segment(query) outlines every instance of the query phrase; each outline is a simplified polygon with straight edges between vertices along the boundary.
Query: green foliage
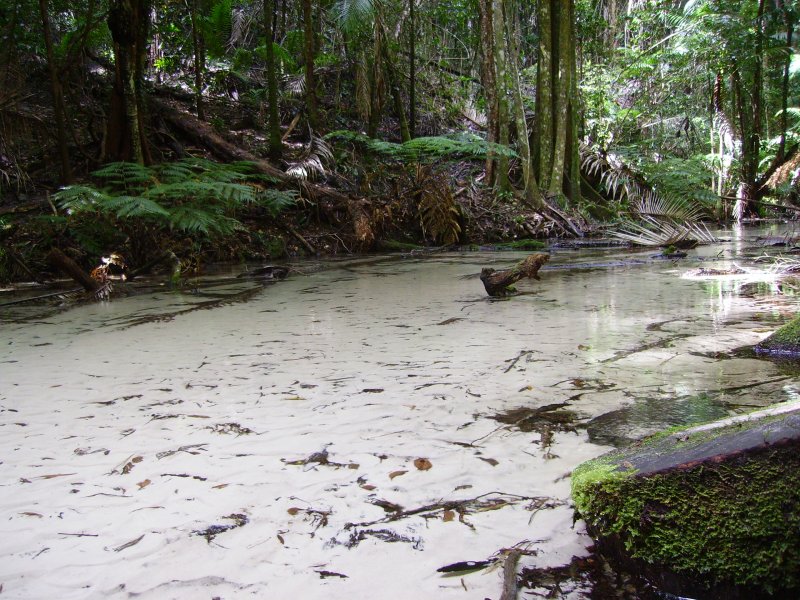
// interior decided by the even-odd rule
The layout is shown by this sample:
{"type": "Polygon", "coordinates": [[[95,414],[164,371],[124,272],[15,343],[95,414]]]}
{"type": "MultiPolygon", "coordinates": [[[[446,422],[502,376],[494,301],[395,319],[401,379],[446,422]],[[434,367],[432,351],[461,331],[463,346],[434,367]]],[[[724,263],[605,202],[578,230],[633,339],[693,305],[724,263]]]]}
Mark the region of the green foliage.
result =
{"type": "Polygon", "coordinates": [[[233,25],[232,20],[232,0],[217,0],[212,6],[208,15],[202,19],[201,28],[209,55],[214,58],[220,58],[226,54],[228,41],[230,40],[233,25]]]}
{"type": "Polygon", "coordinates": [[[251,168],[247,163],[222,164],[202,159],[190,158],[178,162],[147,167],[137,164],[121,162],[109,164],[92,174],[103,183],[99,186],[81,185],[68,186],[57,193],[54,199],[72,216],[97,215],[111,218],[122,223],[132,221],[202,236],[226,236],[242,228],[241,223],[234,217],[236,210],[248,205],[261,207],[274,216],[295,202],[295,192],[264,188],[258,183],[266,178],[250,174],[251,168]]]}
{"type": "Polygon", "coordinates": [[[672,157],[656,162],[647,162],[640,165],[647,180],[661,196],[680,198],[711,206],[717,201],[717,197],[708,187],[712,173],[705,161],[700,157],[693,157],[686,159],[672,157]]]}
{"type": "Polygon", "coordinates": [[[488,154],[516,157],[516,153],[509,148],[495,143],[491,143],[476,135],[468,133],[456,134],[449,136],[421,137],[399,144],[375,139],[358,132],[343,130],[339,130],[326,135],[325,139],[342,143],[349,143],[367,153],[377,154],[392,159],[407,163],[426,162],[445,160],[452,161],[466,159],[485,159],[488,154]]]}

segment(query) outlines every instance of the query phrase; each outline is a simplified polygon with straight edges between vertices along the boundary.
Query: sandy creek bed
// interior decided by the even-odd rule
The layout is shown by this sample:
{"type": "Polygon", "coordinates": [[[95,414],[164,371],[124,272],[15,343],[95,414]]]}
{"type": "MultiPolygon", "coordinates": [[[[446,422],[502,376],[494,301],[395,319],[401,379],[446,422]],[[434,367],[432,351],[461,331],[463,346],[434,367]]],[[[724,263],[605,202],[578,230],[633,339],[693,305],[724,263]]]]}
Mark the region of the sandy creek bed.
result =
{"type": "MultiPolygon", "coordinates": [[[[742,242],[693,250],[689,262],[651,261],[648,253],[557,251],[538,282],[520,282],[521,296],[490,302],[476,276],[482,266],[511,266],[522,254],[471,253],[346,261],[260,289],[245,301],[177,314],[214,298],[254,288],[251,282],[235,280],[193,293],[150,293],[0,325],[0,581],[3,598],[348,598],[405,599],[500,598],[503,562],[469,573],[442,574],[436,569],[459,562],[501,559],[512,546],[524,550],[519,569],[562,565],[586,553],[590,542],[579,523],[573,527],[568,474],[577,464],[609,449],[607,445],[675,423],[698,421],[795,397],[795,376],[770,362],[732,356],[728,351],[758,341],[794,313],[796,298],[770,293],[768,284],[745,294],[742,281],[686,279],[680,276],[699,263],[725,266],[744,247],[742,242]],[[491,418],[513,409],[549,407],[562,417],[524,427],[491,418]]],[[[582,597],[589,583],[565,582],[561,597],[582,597]]]]}

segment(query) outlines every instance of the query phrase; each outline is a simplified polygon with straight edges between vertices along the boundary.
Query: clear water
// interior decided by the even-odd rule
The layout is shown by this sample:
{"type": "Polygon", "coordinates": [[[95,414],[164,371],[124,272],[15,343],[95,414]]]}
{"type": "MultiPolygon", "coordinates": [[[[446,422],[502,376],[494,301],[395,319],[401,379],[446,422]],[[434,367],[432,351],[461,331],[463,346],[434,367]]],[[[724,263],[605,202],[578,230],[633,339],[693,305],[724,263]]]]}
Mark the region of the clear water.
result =
{"type": "MultiPolygon", "coordinates": [[[[763,251],[751,234],[728,232],[729,242],[694,250],[683,261],[652,260],[653,252],[557,250],[538,281],[519,282],[520,295],[500,300],[488,299],[476,274],[485,266],[508,267],[526,254],[455,253],[345,260],[324,265],[303,264],[285,281],[263,287],[246,280],[218,279],[198,292],[155,292],[63,311],[36,312],[28,307],[1,308],[0,341],[0,498],[0,582],[10,598],[109,598],[284,597],[301,593],[307,598],[496,598],[502,586],[502,568],[446,577],[436,569],[458,562],[502,559],[504,549],[523,547],[522,568],[565,565],[591,545],[579,524],[573,527],[568,474],[579,463],[624,442],[671,425],[699,422],[793,398],[798,390],[793,369],[731,352],[759,341],[794,314],[798,300],[767,278],[684,278],[689,269],[747,264],[763,251]],[[568,426],[523,431],[490,418],[506,411],[561,403],[574,419],[568,426]]],[[[581,598],[590,584],[582,582],[563,594],[581,598]]]]}

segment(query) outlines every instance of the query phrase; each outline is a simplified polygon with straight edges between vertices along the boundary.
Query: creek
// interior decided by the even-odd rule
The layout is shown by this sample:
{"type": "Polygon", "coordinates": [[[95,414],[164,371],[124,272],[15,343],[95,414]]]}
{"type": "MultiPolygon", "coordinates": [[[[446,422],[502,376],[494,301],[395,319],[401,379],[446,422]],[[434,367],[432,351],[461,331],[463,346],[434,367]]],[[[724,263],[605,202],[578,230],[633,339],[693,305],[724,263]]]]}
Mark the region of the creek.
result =
{"type": "Polygon", "coordinates": [[[520,281],[518,296],[488,299],[477,276],[482,267],[509,267],[527,253],[452,252],[297,263],[287,280],[267,285],[220,275],[179,292],[158,291],[56,311],[17,306],[0,308],[0,583],[8,598],[382,598],[500,598],[504,557],[512,547],[523,551],[519,565],[531,590],[559,589],[562,598],[585,598],[598,583],[588,571],[543,581],[589,553],[590,539],[573,519],[568,478],[574,466],[615,446],[673,425],[697,423],[797,398],[796,368],[735,351],[759,341],[794,315],[798,303],[791,284],[759,271],[737,276],[685,276],[691,269],[755,265],[753,257],[776,250],[756,238],[784,233],[783,229],[718,231],[726,241],[692,250],[686,260],[654,260],[654,251],[556,249],[537,281],[520,281]]]}

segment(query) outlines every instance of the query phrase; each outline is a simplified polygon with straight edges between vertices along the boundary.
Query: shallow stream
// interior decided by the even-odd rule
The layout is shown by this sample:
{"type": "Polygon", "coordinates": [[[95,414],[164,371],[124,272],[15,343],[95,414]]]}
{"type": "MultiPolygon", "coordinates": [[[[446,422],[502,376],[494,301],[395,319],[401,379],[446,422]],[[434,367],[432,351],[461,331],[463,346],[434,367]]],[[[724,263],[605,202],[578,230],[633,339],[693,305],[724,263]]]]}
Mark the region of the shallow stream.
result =
{"type": "MultiPolygon", "coordinates": [[[[757,232],[720,232],[728,241],[690,251],[686,260],[656,260],[652,251],[555,249],[539,280],[518,283],[519,295],[499,300],[487,298],[477,274],[483,266],[511,267],[524,253],[447,253],[362,258],[296,266],[287,280],[263,286],[250,280],[219,277],[194,291],[154,292],[47,313],[19,307],[0,308],[0,584],[4,598],[382,598],[500,598],[504,558],[512,547],[523,551],[519,570],[538,574],[588,555],[589,540],[569,505],[569,472],[578,464],[624,442],[672,425],[705,421],[797,397],[796,369],[732,351],[757,342],[795,314],[798,299],[767,275],[684,277],[692,269],[753,265],[751,257],[774,250],[756,242],[757,232]]],[[[592,577],[573,573],[553,597],[584,597],[591,593],[592,577]]]]}

